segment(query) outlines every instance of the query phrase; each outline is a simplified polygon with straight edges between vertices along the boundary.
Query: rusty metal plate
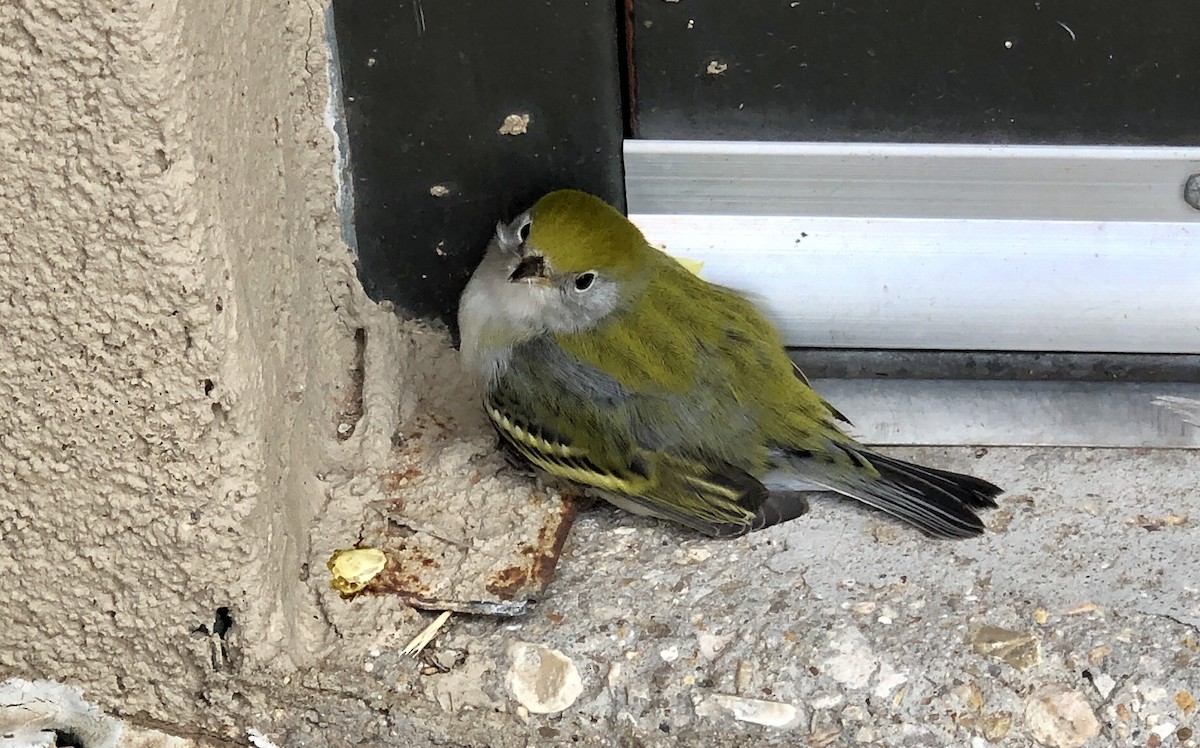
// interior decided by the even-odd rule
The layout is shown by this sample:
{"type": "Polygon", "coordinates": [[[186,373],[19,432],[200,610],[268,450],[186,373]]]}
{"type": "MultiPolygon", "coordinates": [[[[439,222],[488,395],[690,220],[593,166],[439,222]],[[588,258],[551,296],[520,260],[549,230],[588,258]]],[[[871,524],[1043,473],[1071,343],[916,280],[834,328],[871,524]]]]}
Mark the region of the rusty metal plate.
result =
{"type": "Polygon", "coordinates": [[[552,489],[538,486],[531,477],[509,467],[489,429],[477,422],[459,425],[455,417],[444,413],[425,413],[401,429],[390,469],[380,477],[384,498],[367,506],[358,546],[377,547],[387,555],[386,568],[367,584],[361,594],[396,595],[415,608],[491,615],[520,615],[537,601],[554,576],[554,570],[575,515],[575,504],[552,489]]]}
{"type": "Polygon", "coordinates": [[[538,600],[543,590],[554,579],[554,570],[574,516],[573,504],[559,500],[558,511],[545,512],[531,542],[522,542],[508,552],[499,553],[412,530],[403,523],[406,518],[401,504],[376,508],[376,519],[364,533],[364,543],[382,549],[388,560],[387,567],[365,587],[364,594],[395,594],[415,608],[493,615],[521,615],[538,600]]]}

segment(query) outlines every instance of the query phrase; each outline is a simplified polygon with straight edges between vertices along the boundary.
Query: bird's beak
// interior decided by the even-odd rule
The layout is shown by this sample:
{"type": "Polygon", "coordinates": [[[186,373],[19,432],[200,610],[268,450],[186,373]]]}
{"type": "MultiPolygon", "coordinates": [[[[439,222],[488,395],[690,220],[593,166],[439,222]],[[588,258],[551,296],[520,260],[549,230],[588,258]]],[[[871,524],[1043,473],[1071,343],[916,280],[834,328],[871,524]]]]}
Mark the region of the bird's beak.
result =
{"type": "Polygon", "coordinates": [[[516,282],[522,280],[533,280],[545,278],[545,265],[542,256],[531,255],[522,259],[507,279],[511,282],[516,282]]]}

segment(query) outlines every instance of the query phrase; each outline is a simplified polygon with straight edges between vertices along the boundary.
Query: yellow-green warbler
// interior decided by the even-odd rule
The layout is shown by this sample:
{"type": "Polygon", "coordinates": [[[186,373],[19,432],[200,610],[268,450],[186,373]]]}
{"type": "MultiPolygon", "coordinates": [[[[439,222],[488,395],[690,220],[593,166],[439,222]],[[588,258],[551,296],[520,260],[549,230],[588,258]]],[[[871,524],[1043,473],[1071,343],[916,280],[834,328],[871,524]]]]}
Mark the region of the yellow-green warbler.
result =
{"type": "Polygon", "coordinates": [[[906,521],[932,536],[970,537],[984,530],[974,509],[993,507],[1000,488],[974,477],[915,465],[869,451],[837,427],[845,418],[807,385],[786,355],[780,335],[752,303],[736,293],[704,281],[649,244],[634,224],[600,199],[574,190],[549,193],[510,224],[502,224],[460,299],[459,318],[463,363],[481,376],[486,411],[501,437],[538,468],[587,487],[621,508],[682,523],[710,535],[732,536],[792,519],[808,509],[798,486],[825,488],[849,496],[906,521]]]}

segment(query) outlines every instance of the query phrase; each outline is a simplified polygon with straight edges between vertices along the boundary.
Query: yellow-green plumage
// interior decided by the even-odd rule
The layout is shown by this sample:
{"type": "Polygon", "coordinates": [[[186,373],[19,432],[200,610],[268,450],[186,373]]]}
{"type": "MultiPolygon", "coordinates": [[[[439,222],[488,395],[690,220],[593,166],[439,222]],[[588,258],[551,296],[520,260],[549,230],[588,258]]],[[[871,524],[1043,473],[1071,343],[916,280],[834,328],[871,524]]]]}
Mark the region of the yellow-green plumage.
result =
{"type": "MultiPolygon", "coordinates": [[[[474,350],[491,345],[503,351],[504,364],[488,382],[485,397],[488,412],[499,433],[520,453],[547,472],[594,488],[618,505],[678,521],[713,534],[733,534],[797,516],[804,508],[770,494],[761,480],[782,470],[857,498],[913,523],[931,534],[954,536],[977,534],[983,527],[970,509],[989,505],[998,488],[978,479],[915,466],[868,452],[836,426],[841,416],[797,375],[776,330],[752,303],[730,290],[708,284],[647,243],[638,230],[614,209],[584,192],[560,191],[543,198],[531,210],[527,237],[517,249],[522,261],[536,261],[540,275],[490,285],[491,293],[519,308],[528,293],[531,307],[527,329],[507,330],[489,312],[460,312],[465,344],[474,350]],[[480,342],[475,329],[505,329],[505,339],[480,342]]],[[[462,304],[465,311],[474,292],[469,285],[462,304]]]]}

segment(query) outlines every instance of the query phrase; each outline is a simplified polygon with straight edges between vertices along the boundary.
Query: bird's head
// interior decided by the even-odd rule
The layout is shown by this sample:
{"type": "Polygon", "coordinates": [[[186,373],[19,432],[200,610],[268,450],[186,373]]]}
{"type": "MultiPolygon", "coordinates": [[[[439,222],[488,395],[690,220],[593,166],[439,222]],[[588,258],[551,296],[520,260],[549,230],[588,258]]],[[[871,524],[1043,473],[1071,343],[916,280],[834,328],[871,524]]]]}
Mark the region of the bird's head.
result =
{"type": "Polygon", "coordinates": [[[647,258],[648,247],[640,231],[625,216],[599,198],[576,190],[559,190],[542,197],[533,207],[510,222],[497,225],[495,246],[504,259],[490,273],[502,272],[509,287],[499,295],[500,302],[514,305],[520,312],[517,316],[544,330],[559,332],[575,331],[593,326],[630,298],[647,258]]]}

